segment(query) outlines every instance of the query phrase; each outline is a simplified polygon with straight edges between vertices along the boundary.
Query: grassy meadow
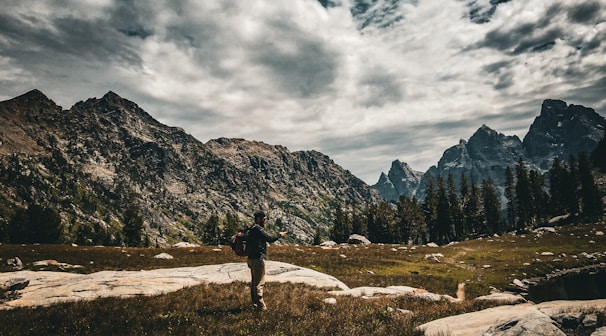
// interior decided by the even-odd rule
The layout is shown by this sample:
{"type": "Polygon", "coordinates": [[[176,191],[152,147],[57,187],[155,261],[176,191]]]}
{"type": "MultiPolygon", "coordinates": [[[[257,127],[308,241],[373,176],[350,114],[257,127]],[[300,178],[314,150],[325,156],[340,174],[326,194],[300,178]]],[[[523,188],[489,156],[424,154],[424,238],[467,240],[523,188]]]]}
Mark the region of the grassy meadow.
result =
{"type": "MultiPolygon", "coordinates": [[[[324,290],[298,284],[267,283],[265,297],[269,310],[263,313],[254,312],[250,307],[248,284],[239,282],[224,285],[208,284],[186,288],[176,292],[158,296],[143,296],[123,299],[109,298],[34,308],[23,308],[0,311],[0,335],[349,335],[418,335],[415,326],[438,318],[488,308],[487,303],[474,302],[473,298],[490,293],[491,289],[508,290],[516,289],[510,284],[513,280],[545,275],[554,271],[606,262],[606,236],[598,234],[606,231],[604,223],[558,227],[556,233],[544,232],[521,235],[508,234],[456,243],[441,247],[377,244],[366,246],[349,245],[326,250],[316,246],[270,246],[269,259],[290,263],[332,275],[351,287],[403,285],[426,289],[431,292],[455,296],[458,283],[465,282],[466,300],[460,303],[432,302],[407,297],[367,299],[338,296],[336,305],[322,303],[330,295],[324,290]],[[439,253],[438,262],[425,256],[439,253]]],[[[5,260],[18,256],[29,270],[60,270],[52,267],[33,267],[32,262],[49,259],[84,267],[65,270],[70,272],[89,273],[105,270],[133,270],[180,267],[246,261],[234,255],[228,247],[207,246],[188,248],[148,248],[84,247],[61,245],[21,245],[1,244],[0,249],[0,272],[12,272],[5,260]],[[170,253],[175,259],[167,260],[152,258],[160,252],[170,253]]],[[[605,315],[600,312],[601,324],[605,315]]]]}

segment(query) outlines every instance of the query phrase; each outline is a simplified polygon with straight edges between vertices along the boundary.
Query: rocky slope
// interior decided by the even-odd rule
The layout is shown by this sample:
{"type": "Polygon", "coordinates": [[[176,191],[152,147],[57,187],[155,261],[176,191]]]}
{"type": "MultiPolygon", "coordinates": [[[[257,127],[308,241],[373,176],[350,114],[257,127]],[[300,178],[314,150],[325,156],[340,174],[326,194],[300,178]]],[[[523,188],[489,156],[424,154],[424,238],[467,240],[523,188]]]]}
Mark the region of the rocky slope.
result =
{"type": "Polygon", "coordinates": [[[0,224],[7,223],[15,209],[40,204],[58,209],[68,240],[81,225],[90,226],[92,231],[121,227],[125,209],[131,206],[138,208],[143,216],[145,233],[162,246],[185,238],[198,242],[201,228],[213,215],[223,219],[230,213],[249,223],[252,212],[260,208],[268,212],[270,224],[279,219],[297,241],[309,241],[316,226],[326,227],[330,224],[334,206],[346,199],[361,207],[379,200],[378,194],[363,182],[322,154],[314,151],[290,152],[287,148],[239,139],[216,139],[204,144],[182,130],[161,124],[134,103],[109,92],[100,99],[93,98],[79,102],[65,111],[39,91],[35,90],[11,100],[0,102],[0,179],[3,186],[0,195],[0,224]]]}

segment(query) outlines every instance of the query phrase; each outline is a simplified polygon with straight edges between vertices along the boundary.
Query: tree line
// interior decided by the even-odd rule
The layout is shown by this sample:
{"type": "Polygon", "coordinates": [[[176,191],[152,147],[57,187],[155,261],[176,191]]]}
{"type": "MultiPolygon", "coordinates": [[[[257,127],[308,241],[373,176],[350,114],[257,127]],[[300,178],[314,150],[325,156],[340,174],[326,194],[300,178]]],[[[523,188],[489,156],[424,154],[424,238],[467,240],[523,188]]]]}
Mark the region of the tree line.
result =
{"type": "Polygon", "coordinates": [[[561,223],[573,223],[581,221],[595,221],[603,216],[604,207],[592,171],[592,163],[585,154],[580,154],[578,159],[573,156],[565,163],[556,158],[546,175],[529,168],[520,157],[514,167],[507,167],[505,171],[505,184],[502,191],[503,199],[500,199],[494,181],[487,179],[477,182],[473,176],[461,175],[458,186],[451,173],[446,177],[429,177],[426,185],[424,201],[420,201],[415,197],[410,199],[402,195],[397,202],[382,202],[376,205],[370,205],[360,212],[354,205],[346,204],[336,209],[333,225],[329,233],[330,238],[338,243],[347,241],[349,235],[355,233],[367,236],[374,243],[410,243],[419,244],[434,242],[439,244],[514,231],[521,233],[533,228],[547,224],[550,218],[561,216],[561,223]]]}

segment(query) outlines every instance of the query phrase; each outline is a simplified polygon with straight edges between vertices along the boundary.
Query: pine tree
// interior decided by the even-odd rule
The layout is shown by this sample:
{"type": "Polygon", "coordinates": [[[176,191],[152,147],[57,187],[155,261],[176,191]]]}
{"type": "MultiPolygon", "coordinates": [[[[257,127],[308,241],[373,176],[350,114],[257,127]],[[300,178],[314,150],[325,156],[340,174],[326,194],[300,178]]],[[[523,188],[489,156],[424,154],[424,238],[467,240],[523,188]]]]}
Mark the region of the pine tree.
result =
{"type": "Polygon", "coordinates": [[[315,229],[313,241],[314,246],[315,245],[319,245],[323,242],[321,240],[322,238],[322,232],[320,227],[318,225],[315,229]]]}
{"type": "Polygon", "coordinates": [[[477,186],[473,177],[472,177],[469,189],[468,200],[466,205],[464,209],[464,214],[466,225],[467,236],[469,236],[473,233],[478,234],[483,221],[481,210],[481,196],[477,186]]]}
{"type": "Polygon", "coordinates": [[[203,235],[202,239],[205,244],[210,245],[218,245],[220,240],[220,221],[219,217],[214,213],[205,224],[203,228],[203,235]]]}
{"type": "Polygon", "coordinates": [[[458,194],[454,180],[452,174],[449,174],[447,179],[448,195],[449,202],[452,227],[452,237],[456,240],[462,240],[464,236],[464,218],[463,211],[461,203],[461,199],[458,194]]]}
{"type": "Polygon", "coordinates": [[[338,243],[342,243],[347,242],[352,230],[351,224],[341,206],[337,206],[335,213],[335,217],[330,235],[332,240],[338,243]]]}
{"type": "Polygon", "coordinates": [[[515,180],[512,169],[508,166],[505,171],[505,186],[504,195],[507,200],[506,209],[507,217],[506,224],[507,228],[511,228],[515,227],[516,212],[515,205],[515,180]]]}
{"type": "Polygon", "coordinates": [[[581,153],[579,160],[579,175],[581,187],[580,193],[582,208],[582,217],[588,220],[596,220],[602,217],[604,208],[603,204],[601,200],[601,195],[595,182],[591,170],[591,163],[585,154],[581,153]]]}
{"type": "Polygon", "coordinates": [[[452,229],[451,230],[452,224],[451,218],[452,220],[451,210],[447,193],[444,179],[440,176],[438,179],[438,188],[437,192],[438,196],[437,209],[436,235],[435,240],[438,244],[443,244],[449,242],[450,240],[452,229]]]}
{"type": "Polygon", "coordinates": [[[395,212],[391,207],[390,203],[386,202],[381,202],[379,205],[377,215],[377,224],[379,228],[380,238],[377,242],[384,243],[393,243],[397,242],[395,238],[394,232],[395,222],[395,212]]]}
{"type": "Polygon", "coordinates": [[[579,174],[577,165],[575,157],[571,155],[567,167],[568,172],[565,176],[563,187],[563,194],[564,192],[566,206],[570,214],[575,215],[579,215],[579,201],[580,197],[579,195],[580,189],[579,174]]]}
{"type": "Polygon", "coordinates": [[[486,225],[487,233],[499,234],[503,232],[502,228],[501,207],[496,190],[494,183],[491,179],[483,180],[481,189],[482,195],[484,213],[484,217],[486,225]]]}
{"type": "Polygon", "coordinates": [[[548,216],[548,196],[544,188],[544,176],[535,170],[531,170],[529,174],[529,180],[533,207],[532,212],[535,224],[545,222],[548,216]]]}
{"type": "Polygon", "coordinates": [[[422,210],[427,223],[429,239],[431,240],[435,240],[437,236],[437,218],[438,196],[437,190],[433,176],[429,175],[427,181],[425,192],[425,198],[424,202],[422,206],[422,210]]]}
{"type": "Polygon", "coordinates": [[[517,221],[516,228],[518,232],[524,232],[526,227],[531,225],[532,213],[532,199],[530,189],[530,185],[527,168],[521,157],[516,165],[516,176],[517,180],[515,193],[516,197],[515,207],[517,211],[516,212],[517,221]]]}
{"type": "Polygon", "coordinates": [[[125,212],[123,216],[124,225],[122,231],[124,235],[125,243],[130,247],[140,247],[142,242],[143,224],[143,219],[137,208],[133,207],[129,207],[125,212]]]}
{"type": "Polygon", "coordinates": [[[551,215],[560,215],[565,214],[568,210],[565,193],[565,181],[567,178],[568,173],[563,165],[562,167],[560,160],[556,157],[552,163],[552,166],[549,171],[550,185],[550,209],[551,215]]]}
{"type": "Polygon", "coordinates": [[[368,234],[367,225],[366,217],[365,219],[363,214],[358,212],[359,211],[354,211],[352,215],[351,221],[352,223],[352,233],[359,234],[365,236],[369,235],[368,234]]]}
{"type": "Polygon", "coordinates": [[[221,235],[221,240],[223,244],[227,244],[231,242],[231,238],[243,227],[238,216],[231,213],[227,213],[226,218],[221,235]]]}
{"type": "Polygon", "coordinates": [[[591,152],[590,160],[594,167],[596,167],[599,171],[604,172],[606,172],[606,132],[604,136],[602,139],[598,144],[592,153],[591,152]]]}
{"type": "Polygon", "coordinates": [[[399,234],[398,241],[405,243],[411,242],[420,243],[424,243],[426,231],[425,219],[416,198],[409,199],[404,196],[400,196],[399,201],[397,204],[397,215],[398,221],[397,230],[399,234]]]}

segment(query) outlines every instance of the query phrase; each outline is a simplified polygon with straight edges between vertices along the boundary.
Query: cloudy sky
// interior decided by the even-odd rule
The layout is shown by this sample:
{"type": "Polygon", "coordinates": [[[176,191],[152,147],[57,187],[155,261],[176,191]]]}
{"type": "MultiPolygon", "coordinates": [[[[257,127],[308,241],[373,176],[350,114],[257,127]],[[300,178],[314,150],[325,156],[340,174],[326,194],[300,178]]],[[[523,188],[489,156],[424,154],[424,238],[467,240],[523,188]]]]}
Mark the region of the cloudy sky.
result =
{"type": "Polygon", "coordinates": [[[291,151],[313,149],[321,152],[372,185],[396,158],[423,172],[438,161],[445,149],[469,137],[483,124],[505,134],[523,138],[545,99],[557,99],[594,108],[600,115],[606,115],[606,0],[238,0],[121,0],[4,0],[0,18],[0,100],[8,99],[37,88],[66,110],[78,101],[102,96],[110,90],[134,102],[164,124],[181,127],[203,142],[220,137],[235,137],[287,146],[291,151]]]}

